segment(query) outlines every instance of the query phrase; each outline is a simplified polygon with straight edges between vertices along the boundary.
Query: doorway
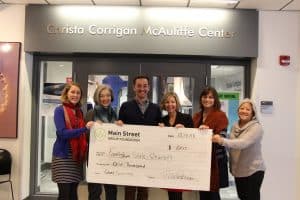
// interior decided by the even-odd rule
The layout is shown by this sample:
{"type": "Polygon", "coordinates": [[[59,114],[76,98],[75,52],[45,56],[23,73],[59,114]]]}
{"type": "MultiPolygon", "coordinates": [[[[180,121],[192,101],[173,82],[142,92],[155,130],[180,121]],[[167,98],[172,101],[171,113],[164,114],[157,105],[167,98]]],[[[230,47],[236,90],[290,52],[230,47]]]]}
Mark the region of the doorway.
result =
{"type": "MultiPolygon", "coordinates": [[[[96,85],[104,83],[113,86],[115,97],[114,106],[117,111],[122,103],[134,97],[132,86],[133,78],[138,75],[147,75],[150,79],[151,88],[149,97],[152,102],[160,103],[163,94],[168,91],[174,91],[179,95],[182,106],[182,112],[193,114],[199,111],[199,94],[206,85],[211,85],[221,92],[223,96],[225,108],[228,108],[227,117],[236,116],[236,114],[231,112],[239,99],[249,96],[250,90],[249,81],[250,83],[250,60],[239,60],[211,58],[181,58],[154,56],[100,56],[89,56],[85,55],[67,56],[36,56],[34,70],[36,79],[34,91],[35,100],[38,104],[34,103],[32,117],[36,119],[33,124],[32,151],[32,171],[31,192],[33,199],[45,199],[45,193],[49,197],[55,197],[57,190],[56,185],[51,180],[50,168],[52,153],[52,147],[55,137],[55,127],[53,123],[53,110],[59,103],[59,93],[62,85],[71,80],[78,82],[83,88],[83,99],[85,103],[83,109],[85,111],[93,106],[92,96],[96,85]]],[[[228,198],[231,194],[224,190],[225,199],[236,199],[234,198],[228,198]]],[[[235,190],[234,185],[230,188],[235,190]]]]}
{"type": "Polygon", "coordinates": [[[199,103],[198,101],[201,90],[205,87],[207,80],[206,74],[207,64],[186,62],[166,61],[154,61],[150,60],[146,61],[141,61],[140,59],[132,60],[127,60],[117,61],[112,59],[108,60],[96,59],[92,60],[88,59],[78,59],[74,64],[74,79],[83,87],[83,96],[86,100],[88,109],[90,104],[93,104],[92,97],[94,91],[97,84],[107,84],[111,86],[114,92],[114,96],[118,97],[114,103],[113,101],[113,107],[118,111],[122,102],[126,101],[134,97],[132,86],[134,77],[140,75],[145,75],[149,77],[151,89],[149,95],[149,99],[153,102],[159,104],[162,99],[164,93],[172,91],[177,93],[182,106],[181,111],[185,113],[192,114],[197,111],[199,107],[199,103]]]}

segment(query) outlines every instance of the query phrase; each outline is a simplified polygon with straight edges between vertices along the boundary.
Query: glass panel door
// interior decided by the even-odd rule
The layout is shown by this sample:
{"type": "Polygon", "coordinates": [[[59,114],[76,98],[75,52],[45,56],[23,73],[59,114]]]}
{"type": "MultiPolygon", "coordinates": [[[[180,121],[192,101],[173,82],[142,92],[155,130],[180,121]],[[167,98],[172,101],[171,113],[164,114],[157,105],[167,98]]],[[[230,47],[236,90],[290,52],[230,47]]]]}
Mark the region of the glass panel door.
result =
{"type": "MultiPolygon", "coordinates": [[[[222,106],[222,110],[226,113],[229,121],[228,132],[229,133],[234,122],[238,120],[237,109],[238,109],[239,101],[244,98],[245,94],[245,66],[229,65],[211,65],[211,85],[215,87],[218,92],[221,102],[222,106]]],[[[235,185],[233,176],[229,172],[229,187],[220,190],[222,198],[229,199],[238,199],[235,185]]]]}
{"type": "Polygon", "coordinates": [[[229,120],[229,124],[228,131],[230,131],[232,124],[238,119],[237,115],[237,111],[238,105],[240,100],[244,98],[245,94],[245,76],[244,78],[245,71],[245,67],[243,66],[216,65],[215,65],[211,65],[211,85],[215,87],[218,92],[222,105],[222,109],[227,115],[229,120]]]}
{"type": "Polygon", "coordinates": [[[88,81],[87,102],[87,110],[88,110],[94,107],[95,102],[94,101],[94,93],[98,85],[99,85],[103,84],[108,85],[112,88],[114,99],[111,104],[114,110],[118,112],[122,103],[127,101],[128,87],[128,76],[126,75],[89,75],[88,77],[88,81]]]}
{"type": "Polygon", "coordinates": [[[192,114],[199,111],[199,97],[201,90],[205,87],[206,83],[206,71],[205,66],[207,65],[196,63],[142,63],[141,73],[150,76],[152,83],[152,88],[151,92],[152,96],[152,101],[155,103],[160,103],[164,94],[170,91],[176,92],[179,98],[180,102],[182,106],[181,111],[185,113],[192,114]]]}
{"type": "Polygon", "coordinates": [[[132,82],[134,77],[138,75],[140,71],[140,65],[137,63],[125,61],[99,60],[95,59],[91,60],[87,59],[78,59],[74,64],[74,70],[76,81],[82,86],[83,90],[83,94],[84,102],[88,102],[85,106],[84,111],[85,111],[93,107],[94,103],[93,98],[94,92],[98,84],[106,84],[112,87],[115,99],[112,103],[112,105],[118,113],[121,104],[134,96],[132,89],[127,87],[132,87],[132,82]]]}
{"type": "Polygon", "coordinates": [[[55,194],[58,193],[57,185],[51,180],[51,170],[50,168],[52,160],[52,153],[53,145],[55,141],[56,137],[56,129],[54,123],[54,110],[60,103],[60,96],[63,89],[67,81],[72,80],[72,62],[62,61],[42,61],[40,67],[41,73],[39,87],[40,88],[39,93],[39,118],[38,137],[37,144],[38,144],[36,168],[38,172],[36,175],[36,183],[35,187],[36,193],[51,193],[55,194]]]}
{"type": "Polygon", "coordinates": [[[169,76],[153,76],[152,79],[152,102],[158,103],[159,104],[163,95],[168,92],[175,92],[178,96],[181,106],[180,111],[184,113],[186,113],[192,115],[193,107],[193,99],[195,83],[195,78],[191,77],[185,77],[175,76],[177,77],[169,76]]]}

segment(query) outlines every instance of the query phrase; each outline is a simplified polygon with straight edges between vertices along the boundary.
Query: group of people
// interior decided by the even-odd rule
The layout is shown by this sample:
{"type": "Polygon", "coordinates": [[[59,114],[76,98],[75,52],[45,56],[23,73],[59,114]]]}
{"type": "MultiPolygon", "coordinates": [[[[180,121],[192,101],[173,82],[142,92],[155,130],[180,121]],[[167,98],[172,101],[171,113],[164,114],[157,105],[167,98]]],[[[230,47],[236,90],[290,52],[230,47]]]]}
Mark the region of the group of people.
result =
{"type": "MultiPolygon", "coordinates": [[[[115,123],[119,125],[126,124],[161,126],[181,128],[213,129],[212,143],[210,191],[200,191],[200,200],[220,200],[219,188],[228,187],[228,172],[227,165],[228,161],[226,149],[229,149],[230,170],[235,179],[238,195],[241,200],[260,200],[260,188],[263,180],[265,168],[261,153],[261,143],[263,132],[262,127],[258,121],[256,109],[254,104],[250,99],[246,99],[241,102],[238,108],[238,113],[239,119],[233,126],[229,138],[226,138],[226,131],[228,124],[228,120],[225,113],[221,111],[221,104],[216,90],[212,87],[208,87],[203,90],[199,98],[200,110],[192,117],[188,114],[180,113],[180,103],[177,94],[173,92],[169,92],[164,95],[160,106],[149,101],[148,94],[150,90],[149,78],[146,76],[136,76],[133,82],[133,89],[135,93],[135,98],[122,104],[118,116],[111,106],[114,96],[112,90],[109,86],[103,85],[98,86],[94,94],[94,100],[95,104],[94,109],[90,110],[84,118],[81,108],[82,102],[82,89],[78,84],[74,83],[67,84],[62,93],[61,98],[62,104],[55,109],[54,116],[57,137],[53,147],[52,172],[52,180],[57,183],[59,191],[58,199],[71,200],[77,200],[77,190],[79,182],[83,180],[83,163],[87,160],[88,143],[89,131],[94,123],[115,123]],[[168,114],[162,118],[161,109],[166,110],[168,114]]],[[[148,200],[148,188],[131,186],[125,186],[125,200],[148,200]]],[[[88,183],[89,200],[99,200],[102,192],[102,184],[94,183],[88,183]]],[[[107,200],[117,200],[117,185],[104,184],[105,194],[107,200]]],[[[174,189],[168,189],[169,200],[182,200],[182,190],[174,189]]]]}

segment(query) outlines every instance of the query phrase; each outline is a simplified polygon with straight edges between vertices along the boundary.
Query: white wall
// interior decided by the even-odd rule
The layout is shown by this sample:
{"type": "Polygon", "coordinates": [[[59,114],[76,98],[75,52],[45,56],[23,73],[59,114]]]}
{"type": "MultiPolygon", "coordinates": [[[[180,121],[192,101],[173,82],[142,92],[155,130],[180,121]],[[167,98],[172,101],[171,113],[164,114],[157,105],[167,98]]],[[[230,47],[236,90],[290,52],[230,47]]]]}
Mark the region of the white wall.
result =
{"type": "MultiPolygon", "coordinates": [[[[22,42],[22,49],[19,76],[19,93],[18,100],[19,98],[18,123],[18,137],[15,139],[6,139],[0,138],[0,147],[8,149],[12,154],[13,160],[12,179],[15,197],[15,199],[24,199],[29,193],[29,184],[30,140],[30,136],[31,118],[29,113],[31,113],[31,97],[32,63],[32,57],[24,53],[24,37],[25,15],[25,5],[19,5],[7,6],[0,5],[0,25],[1,29],[0,34],[0,41],[18,42],[22,42]]],[[[1,199],[11,200],[9,184],[0,184],[1,199]]]]}
{"type": "Polygon", "coordinates": [[[298,169],[296,165],[299,158],[299,149],[296,145],[299,138],[299,128],[296,127],[296,115],[299,120],[299,113],[296,109],[299,104],[299,79],[300,75],[299,64],[300,42],[299,44],[300,33],[299,29],[300,21],[300,12],[285,12],[263,11],[259,13],[259,55],[257,61],[256,74],[254,79],[253,96],[257,104],[263,100],[269,100],[274,102],[274,109],[273,114],[260,114],[261,121],[264,127],[265,133],[263,141],[263,153],[267,167],[265,178],[262,189],[262,200],[280,200],[287,199],[292,200],[299,199],[300,196],[295,193],[299,186],[299,180],[296,179],[298,169]],[[288,68],[279,66],[279,55],[284,55],[286,54],[291,56],[291,64],[288,68]]]}

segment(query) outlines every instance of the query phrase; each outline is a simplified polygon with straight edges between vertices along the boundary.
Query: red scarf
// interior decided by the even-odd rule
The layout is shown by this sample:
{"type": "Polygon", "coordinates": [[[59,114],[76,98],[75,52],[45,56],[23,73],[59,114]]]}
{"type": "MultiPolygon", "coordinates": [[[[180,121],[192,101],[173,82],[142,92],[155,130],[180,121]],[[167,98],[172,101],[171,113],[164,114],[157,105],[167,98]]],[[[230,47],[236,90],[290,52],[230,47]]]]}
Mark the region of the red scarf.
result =
{"type": "MultiPolygon", "coordinates": [[[[85,127],[85,123],[83,118],[83,114],[79,106],[71,104],[72,103],[63,103],[64,111],[66,126],[67,129],[76,129],[85,127]]],[[[70,143],[72,152],[72,159],[80,163],[84,161],[86,157],[87,147],[86,134],[81,134],[79,137],[70,139],[70,143]]]]}

